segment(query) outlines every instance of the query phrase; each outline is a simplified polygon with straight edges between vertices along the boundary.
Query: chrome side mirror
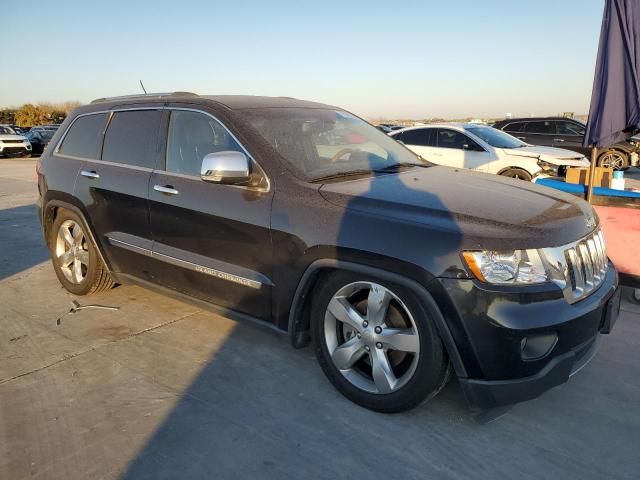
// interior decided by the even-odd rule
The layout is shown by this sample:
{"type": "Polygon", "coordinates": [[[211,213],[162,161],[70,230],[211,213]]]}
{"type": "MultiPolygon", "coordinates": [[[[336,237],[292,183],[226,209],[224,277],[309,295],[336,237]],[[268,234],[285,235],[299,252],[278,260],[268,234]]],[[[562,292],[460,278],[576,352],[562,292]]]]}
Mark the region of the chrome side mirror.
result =
{"type": "Polygon", "coordinates": [[[236,151],[222,151],[208,154],[203,158],[201,169],[201,179],[208,182],[231,184],[236,184],[248,181],[250,176],[250,163],[248,158],[244,153],[236,151]]]}

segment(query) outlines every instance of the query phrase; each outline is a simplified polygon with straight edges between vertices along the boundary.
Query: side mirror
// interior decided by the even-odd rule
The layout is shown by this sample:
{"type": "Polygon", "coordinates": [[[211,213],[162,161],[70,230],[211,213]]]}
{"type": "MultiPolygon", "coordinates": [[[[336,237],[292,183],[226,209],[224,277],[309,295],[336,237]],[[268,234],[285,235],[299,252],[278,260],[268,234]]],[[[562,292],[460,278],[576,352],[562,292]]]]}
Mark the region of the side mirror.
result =
{"type": "Polygon", "coordinates": [[[250,161],[244,153],[236,151],[222,151],[208,154],[203,159],[201,169],[201,179],[208,182],[228,184],[237,184],[247,182],[250,176],[250,161]]]}

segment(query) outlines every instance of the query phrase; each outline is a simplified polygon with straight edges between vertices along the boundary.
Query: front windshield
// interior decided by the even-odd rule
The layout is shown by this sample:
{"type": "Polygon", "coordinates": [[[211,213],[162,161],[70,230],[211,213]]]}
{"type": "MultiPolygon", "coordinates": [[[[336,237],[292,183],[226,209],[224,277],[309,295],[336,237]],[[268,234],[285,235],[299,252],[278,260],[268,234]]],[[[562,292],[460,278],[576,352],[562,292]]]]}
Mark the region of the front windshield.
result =
{"type": "Polygon", "coordinates": [[[410,164],[428,164],[396,141],[366,122],[347,112],[324,109],[296,108],[270,108],[247,110],[243,112],[250,122],[281,156],[311,180],[334,175],[346,174],[350,172],[369,172],[389,169],[397,165],[410,164]]]}
{"type": "Polygon", "coordinates": [[[8,127],[6,127],[0,126],[0,134],[14,134],[13,130],[8,127]]]}
{"type": "Polygon", "coordinates": [[[464,126],[465,130],[483,140],[490,145],[496,148],[504,148],[508,149],[515,148],[525,147],[527,144],[503,131],[487,126],[464,126]]]}

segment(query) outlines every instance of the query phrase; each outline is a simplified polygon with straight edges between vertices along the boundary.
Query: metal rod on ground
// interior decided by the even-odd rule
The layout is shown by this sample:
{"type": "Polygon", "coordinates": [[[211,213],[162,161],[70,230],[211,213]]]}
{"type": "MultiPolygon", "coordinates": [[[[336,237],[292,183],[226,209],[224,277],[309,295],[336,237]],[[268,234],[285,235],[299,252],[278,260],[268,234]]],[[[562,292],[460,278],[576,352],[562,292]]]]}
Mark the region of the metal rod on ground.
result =
{"type": "Polygon", "coordinates": [[[586,201],[591,203],[592,199],[593,189],[594,182],[597,162],[597,149],[594,145],[592,148],[588,183],[586,195],[586,201]]]}

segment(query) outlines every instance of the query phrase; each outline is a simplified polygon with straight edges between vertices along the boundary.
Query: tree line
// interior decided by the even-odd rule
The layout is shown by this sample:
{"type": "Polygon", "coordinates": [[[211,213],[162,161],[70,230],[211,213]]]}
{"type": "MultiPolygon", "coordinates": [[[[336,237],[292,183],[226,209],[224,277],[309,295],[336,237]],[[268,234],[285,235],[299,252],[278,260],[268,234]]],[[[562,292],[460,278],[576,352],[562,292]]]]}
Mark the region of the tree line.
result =
{"type": "Polygon", "coordinates": [[[25,104],[19,107],[11,107],[0,109],[0,124],[14,124],[21,127],[28,127],[47,124],[61,123],[71,111],[82,104],[77,101],[69,101],[61,103],[51,103],[25,104]]]}

